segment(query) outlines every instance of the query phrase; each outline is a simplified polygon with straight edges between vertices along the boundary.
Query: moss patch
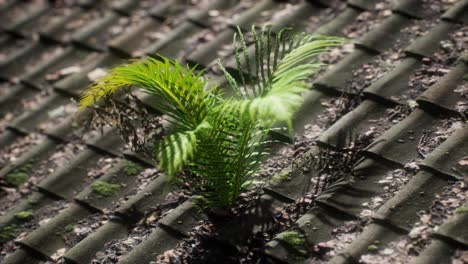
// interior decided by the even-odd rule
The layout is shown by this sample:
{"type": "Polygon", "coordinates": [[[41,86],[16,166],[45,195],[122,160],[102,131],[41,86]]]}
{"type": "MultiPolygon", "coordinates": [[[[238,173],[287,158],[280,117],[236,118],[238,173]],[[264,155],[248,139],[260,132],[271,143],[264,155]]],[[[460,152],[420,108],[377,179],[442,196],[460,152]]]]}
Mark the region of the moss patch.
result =
{"type": "Polygon", "coordinates": [[[13,239],[16,237],[15,234],[18,230],[18,227],[15,225],[9,225],[2,228],[0,228],[0,243],[3,243],[13,239]]]}
{"type": "Polygon", "coordinates": [[[139,174],[143,169],[143,167],[133,162],[129,161],[127,161],[123,169],[124,174],[128,176],[134,176],[139,174]]]}
{"type": "Polygon", "coordinates": [[[96,180],[92,185],[92,187],[93,191],[100,195],[105,196],[110,196],[116,194],[120,189],[120,185],[116,184],[107,183],[107,182],[99,180],[96,180]]]}
{"type": "Polygon", "coordinates": [[[377,245],[369,245],[368,247],[368,251],[372,252],[376,252],[380,249],[379,248],[377,245]]]}
{"type": "Polygon", "coordinates": [[[11,172],[5,176],[5,180],[7,184],[15,186],[19,186],[26,182],[28,178],[33,166],[32,162],[30,162],[22,165],[11,172]]]}
{"type": "Polygon", "coordinates": [[[300,234],[296,231],[288,231],[283,233],[282,234],[282,240],[291,245],[296,246],[303,245],[305,242],[305,240],[301,234],[300,234]]]}
{"type": "Polygon", "coordinates": [[[468,213],[468,207],[467,207],[463,205],[459,207],[458,207],[455,212],[458,214],[468,213]]]}
{"type": "Polygon", "coordinates": [[[65,233],[69,233],[74,231],[75,225],[71,224],[70,224],[66,226],[65,225],[64,231],[65,233]]]}
{"type": "Polygon", "coordinates": [[[284,182],[287,181],[291,180],[291,170],[288,168],[287,168],[272,176],[271,181],[270,179],[271,184],[276,185],[284,182]]]}
{"type": "Polygon", "coordinates": [[[24,172],[20,172],[14,171],[5,176],[5,180],[7,184],[17,186],[19,186],[26,182],[29,176],[28,174],[24,172]]]}
{"type": "Polygon", "coordinates": [[[19,219],[20,220],[29,220],[34,216],[33,212],[28,210],[29,211],[22,211],[15,213],[15,218],[19,219]]]}

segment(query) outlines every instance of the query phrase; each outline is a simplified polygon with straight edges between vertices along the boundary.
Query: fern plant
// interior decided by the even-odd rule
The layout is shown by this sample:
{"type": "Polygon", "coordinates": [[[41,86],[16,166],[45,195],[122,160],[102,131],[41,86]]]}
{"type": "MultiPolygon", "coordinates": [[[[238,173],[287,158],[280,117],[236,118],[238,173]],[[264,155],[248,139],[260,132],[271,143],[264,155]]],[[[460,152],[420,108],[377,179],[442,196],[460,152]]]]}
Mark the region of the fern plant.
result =
{"type": "MultiPolygon", "coordinates": [[[[135,86],[149,94],[158,97],[160,102],[156,107],[166,114],[173,127],[171,133],[158,142],[154,142],[147,154],[158,160],[159,166],[166,171],[169,180],[173,180],[180,170],[189,170],[199,185],[200,195],[199,204],[205,207],[223,207],[231,205],[239,195],[265,155],[267,155],[269,142],[268,135],[275,123],[284,122],[291,129],[291,119],[302,103],[301,94],[307,90],[307,79],[324,66],[317,61],[317,56],[344,42],[340,38],[300,33],[294,33],[289,29],[285,29],[277,34],[271,33],[271,26],[259,32],[252,26],[254,54],[249,53],[243,33],[239,30],[234,36],[234,48],[238,74],[237,81],[219,60],[218,64],[233,91],[233,97],[226,98],[222,96],[222,90],[214,86],[209,86],[207,81],[202,78],[203,72],[163,57],[138,60],[112,69],[110,73],[93,84],[83,93],[79,103],[81,108],[93,105],[102,98],[117,100],[115,92],[126,87],[135,86]]],[[[115,119],[107,122],[115,125],[115,119]]]]}

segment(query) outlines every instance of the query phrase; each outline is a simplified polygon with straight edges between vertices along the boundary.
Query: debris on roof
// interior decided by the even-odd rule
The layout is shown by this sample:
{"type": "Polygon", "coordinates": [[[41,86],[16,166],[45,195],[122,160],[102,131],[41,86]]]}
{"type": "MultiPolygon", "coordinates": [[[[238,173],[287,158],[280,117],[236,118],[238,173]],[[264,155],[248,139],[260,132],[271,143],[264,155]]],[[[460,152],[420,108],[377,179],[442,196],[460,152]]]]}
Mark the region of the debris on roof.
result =
{"type": "MultiPolygon", "coordinates": [[[[0,183],[0,263],[260,263],[450,263],[468,263],[468,126],[468,0],[338,0],[332,1],[226,0],[142,0],[61,0],[2,0],[0,4],[0,183]],[[256,175],[254,187],[240,197],[236,205],[225,212],[209,213],[199,211],[192,203],[191,186],[167,184],[165,175],[154,166],[155,162],[131,151],[116,129],[92,130],[87,125],[91,113],[87,110],[77,112],[77,101],[82,90],[112,68],[131,59],[159,54],[206,69],[206,75],[220,79],[221,72],[214,61],[219,58],[235,66],[231,44],[237,26],[247,32],[252,25],[262,26],[272,24],[274,33],[287,26],[299,31],[346,37],[353,41],[319,57],[329,67],[312,80],[303,105],[294,119],[295,142],[275,148],[256,175]]],[[[151,102],[141,100],[151,109],[151,102]]]]}

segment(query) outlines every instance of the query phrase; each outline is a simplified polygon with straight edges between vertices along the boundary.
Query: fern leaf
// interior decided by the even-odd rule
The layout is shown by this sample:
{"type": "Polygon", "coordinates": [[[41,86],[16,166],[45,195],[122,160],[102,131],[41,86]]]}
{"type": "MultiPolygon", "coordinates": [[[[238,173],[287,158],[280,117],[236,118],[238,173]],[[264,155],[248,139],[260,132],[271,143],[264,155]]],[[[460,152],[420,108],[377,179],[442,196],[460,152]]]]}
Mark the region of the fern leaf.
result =
{"type": "Polygon", "coordinates": [[[110,96],[123,87],[134,86],[141,88],[145,92],[163,99],[160,105],[155,106],[160,108],[174,119],[184,130],[194,130],[202,121],[206,117],[208,110],[217,99],[209,93],[205,91],[206,82],[201,78],[202,72],[195,74],[195,67],[189,69],[175,61],[172,61],[166,58],[159,60],[152,58],[147,59],[138,60],[126,65],[119,66],[111,70],[110,73],[99,80],[87,89],[81,96],[80,103],[81,108],[88,106],[96,102],[101,98],[106,96],[110,96]]]}
{"type": "MultiPolygon", "coordinates": [[[[290,30],[283,30],[278,33],[275,43],[271,44],[272,34],[270,29],[257,33],[254,27],[252,27],[254,53],[256,62],[255,69],[246,74],[255,76],[257,83],[251,86],[253,96],[247,96],[243,98],[228,99],[224,104],[218,107],[222,111],[228,111],[235,115],[248,115],[253,120],[258,120],[267,126],[275,122],[286,122],[290,128],[294,112],[300,107],[303,100],[301,94],[307,91],[307,81],[316,72],[323,68],[324,64],[315,61],[318,55],[328,51],[332,48],[343,43],[343,39],[339,38],[301,33],[292,34],[290,30]],[[267,39],[265,44],[265,33],[267,39]]],[[[244,40],[242,50],[244,57],[248,58],[248,52],[244,40]]],[[[247,71],[250,71],[249,61],[245,60],[247,71]]],[[[228,81],[234,89],[239,90],[239,87],[233,87],[232,81],[228,81]]],[[[238,33],[243,40],[242,32],[238,33]]],[[[226,74],[226,78],[233,78],[226,74]]]]}
{"type": "Polygon", "coordinates": [[[204,133],[211,128],[210,124],[205,121],[204,120],[195,130],[187,131],[175,132],[161,140],[157,146],[159,165],[168,174],[168,180],[172,180],[175,174],[179,172],[189,163],[193,160],[198,150],[199,133],[204,133]]]}

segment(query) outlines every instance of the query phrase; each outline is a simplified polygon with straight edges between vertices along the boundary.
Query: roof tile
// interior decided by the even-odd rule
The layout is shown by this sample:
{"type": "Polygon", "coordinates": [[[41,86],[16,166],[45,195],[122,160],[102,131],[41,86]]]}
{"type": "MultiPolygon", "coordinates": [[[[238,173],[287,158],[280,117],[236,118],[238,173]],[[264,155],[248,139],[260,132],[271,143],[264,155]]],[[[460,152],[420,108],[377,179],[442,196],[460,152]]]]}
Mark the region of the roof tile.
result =
{"type": "Polygon", "coordinates": [[[442,124],[442,120],[436,119],[430,115],[419,109],[415,109],[410,115],[387,131],[373,142],[365,151],[375,158],[383,158],[389,161],[404,165],[419,157],[417,146],[419,141],[423,135],[424,131],[425,131],[442,124]]]}
{"type": "Polygon", "coordinates": [[[69,207],[58,213],[58,217],[54,217],[46,224],[39,227],[19,242],[46,256],[52,256],[59,248],[67,248],[67,245],[62,236],[65,231],[66,226],[90,214],[90,211],[81,206],[72,203],[69,207]]]}
{"type": "Polygon", "coordinates": [[[423,36],[416,39],[410,46],[405,49],[405,52],[414,55],[422,57],[433,57],[434,53],[439,46],[440,41],[446,39],[450,31],[454,30],[456,26],[452,23],[443,21],[440,21],[436,26],[431,29],[428,33],[423,36]]]}
{"type": "Polygon", "coordinates": [[[101,51],[105,50],[106,46],[105,45],[106,41],[112,37],[110,32],[113,26],[117,25],[121,18],[127,22],[130,19],[121,17],[117,14],[112,12],[107,12],[97,19],[93,21],[87,26],[83,28],[73,35],[72,40],[75,43],[79,45],[92,50],[101,51]]]}
{"type": "Polygon", "coordinates": [[[347,263],[351,262],[358,261],[360,255],[364,254],[371,251],[369,245],[375,245],[382,246],[386,245],[391,241],[395,240],[401,234],[401,231],[390,228],[386,226],[375,223],[371,223],[363,230],[359,237],[352,241],[351,245],[350,245],[343,251],[337,255],[332,258],[328,263],[332,264],[343,263],[347,263]],[[343,262],[343,257],[347,260],[343,262]]]}
{"type": "Polygon", "coordinates": [[[96,230],[78,243],[65,253],[64,258],[69,261],[73,263],[83,264],[90,263],[95,256],[97,251],[103,247],[105,243],[111,240],[116,239],[120,239],[128,236],[128,227],[117,221],[110,220],[96,230]]]}
{"type": "Polygon", "coordinates": [[[351,142],[355,142],[356,139],[363,136],[367,132],[372,132],[375,137],[375,132],[371,129],[377,127],[386,126],[388,127],[392,124],[388,124],[391,120],[387,119],[385,114],[388,108],[379,104],[369,100],[365,100],[355,109],[346,115],[346,117],[338,120],[317,139],[319,143],[327,144],[335,148],[342,148],[348,146],[351,142]],[[345,133],[351,134],[351,137],[347,137],[345,133]],[[346,140],[346,142],[342,141],[346,140]]]}
{"type": "Polygon", "coordinates": [[[373,9],[375,6],[375,1],[369,0],[349,0],[347,1],[349,5],[360,9],[368,11],[373,9]]]}
{"type": "Polygon", "coordinates": [[[59,197],[62,197],[69,200],[73,198],[79,190],[84,184],[89,183],[90,179],[87,178],[88,169],[94,166],[97,166],[97,161],[100,156],[99,154],[89,149],[85,149],[77,155],[65,166],[60,168],[37,185],[38,188],[45,191],[53,194],[59,197]]]}
{"type": "Polygon", "coordinates": [[[321,203],[328,205],[340,211],[359,218],[361,212],[365,209],[364,204],[369,203],[372,197],[377,197],[384,193],[384,189],[385,185],[379,182],[386,179],[384,178],[396,167],[388,164],[382,164],[370,158],[367,158],[360,161],[360,162],[354,169],[352,174],[356,176],[354,182],[347,184],[340,189],[340,191],[319,199],[321,203]]]}
{"type": "Polygon", "coordinates": [[[163,228],[167,230],[171,230],[179,233],[184,236],[187,236],[189,231],[195,227],[198,223],[206,218],[205,214],[202,213],[193,205],[192,200],[189,199],[174,209],[159,221],[159,225],[163,228]]]}
{"type": "Polygon", "coordinates": [[[354,51],[346,56],[336,64],[330,67],[330,69],[323,75],[314,82],[314,87],[321,90],[325,92],[337,94],[342,93],[349,93],[351,94],[356,92],[347,90],[346,87],[347,80],[351,79],[353,70],[356,69],[371,59],[376,54],[372,53],[367,52],[369,51],[359,49],[355,49],[354,51]]]}
{"type": "Polygon", "coordinates": [[[168,32],[165,38],[157,41],[144,49],[143,52],[150,55],[159,54],[171,58],[180,57],[180,55],[184,55],[183,52],[187,47],[191,36],[201,31],[203,28],[191,22],[187,21],[168,32]]]}
{"type": "Polygon", "coordinates": [[[409,232],[419,217],[415,212],[417,212],[422,208],[428,208],[437,199],[436,194],[441,193],[444,188],[450,184],[448,180],[426,172],[419,172],[391,199],[378,209],[374,216],[374,218],[391,223],[391,224],[409,232]]]}
{"type": "Polygon", "coordinates": [[[452,177],[456,179],[465,179],[468,175],[468,166],[462,164],[467,159],[466,155],[468,152],[468,125],[463,127],[458,129],[443,143],[434,151],[428,155],[421,165],[425,169],[431,171],[435,170],[435,171],[452,177]]]}
{"type": "Polygon", "coordinates": [[[173,188],[166,185],[166,178],[167,177],[163,176],[158,177],[150,183],[142,190],[133,196],[127,201],[117,209],[116,213],[131,222],[133,222],[140,218],[155,205],[163,202],[165,197],[169,191],[168,188],[173,188]]]}
{"type": "Polygon", "coordinates": [[[123,62],[122,59],[114,55],[107,53],[103,54],[97,54],[90,60],[89,64],[84,67],[80,72],[73,74],[57,82],[53,87],[58,90],[74,97],[78,97],[82,91],[83,87],[85,87],[92,83],[92,81],[88,75],[91,71],[104,71],[104,69],[109,68],[123,62]]]}
{"type": "Polygon", "coordinates": [[[69,99],[59,95],[55,94],[48,97],[44,100],[36,107],[30,111],[26,111],[22,114],[16,118],[10,123],[9,127],[22,132],[22,133],[26,134],[35,132],[40,123],[44,122],[50,118],[49,112],[56,108],[69,102],[69,99]]]}
{"type": "MultiPolygon", "coordinates": [[[[463,244],[464,246],[468,246],[468,230],[465,228],[468,221],[468,215],[465,211],[465,213],[458,213],[456,214],[446,222],[439,227],[435,233],[435,234],[446,237],[463,244]]],[[[463,205],[466,207],[468,204],[463,205]]]]}
{"type": "Polygon", "coordinates": [[[314,33],[328,35],[341,36],[343,35],[342,31],[345,26],[349,24],[357,18],[361,11],[353,8],[345,8],[344,10],[333,19],[327,23],[324,24],[319,27],[314,33]]]}
{"type": "Polygon", "coordinates": [[[50,2],[43,0],[38,1],[34,1],[33,4],[26,2],[22,1],[4,10],[0,15],[4,18],[2,25],[3,29],[10,31],[14,31],[15,28],[20,26],[23,24],[27,23],[32,20],[41,15],[50,7],[50,2]]]}
{"type": "Polygon", "coordinates": [[[447,263],[450,263],[453,254],[455,250],[450,243],[438,239],[434,239],[430,245],[422,252],[409,263],[412,264],[447,263]]]}
{"type": "Polygon", "coordinates": [[[442,19],[462,23],[468,23],[468,0],[461,0],[457,2],[456,2],[454,6],[448,10],[442,15],[442,19]]]}
{"type": "MultiPolygon", "coordinates": [[[[322,207],[314,207],[303,215],[296,223],[296,227],[295,230],[304,236],[305,241],[304,246],[309,245],[313,245],[327,240],[331,237],[331,233],[333,229],[341,225],[346,221],[351,219],[353,219],[322,207]]],[[[266,244],[265,253],[269,256],[286,263],[293,262],[305,262],[304,258],[297,259],[297,250],[291,250],[291,247],[275,239],[266,244]]],[[[305,250],[312,250],[308,246],[305,250]]]]}
{"type": "Polygon", "coordinates": [[[468,73],[468,65],[462,62],[460,62],[450,70],[450,72],[441,78],[427,90],[417,98],[418,104],[423,108],[429,111],[446,110],[462,114],[468,110],[468,106],[466,106],[466,96],[463,96],[463,92],[458,92],[458,88],[462,89],[463,82],[464,75],[468,73]]]}
{"type": "Polygon", "coordinates": [[[117,54],[121,54],[127,57],[137,57],[135,53],[143,47],[148,46],[151,41],[153,37],[151,32],[158,32],[163,26],[160,21],[150,18],[146,18],[145,21],[137,25],[127,33],[113,39],[106,43],[108,47],[112,52],[116,52],[117,54]]]}
{"type": "Polygon", "coordinates": [[[50,87],[50,85],[72,73],[65,73],[64,70],[70,67],[75,67],[75,72],[79,72],[82,66],[86,65],[87,59],[92,58],[96,55],[90,51],[69,47],[56,56],[45,61],[21,76],[20,78],[22,82],[33,87],[43,90],[50,87]]]}
{"type": "Polygon", "coordinates": [[[3,260],[2,264],[16,264],[20,263],[25,264],[39,264],[42,260],[37,258],[33,255],[28,250],[21,248],[19,248],[12,253],[10,254],[4,259],[3,260]]]}
{"type": "Polygon", "coordinates": [[[120,259],[119,264],[132,264],[140,262],[141,263],[148,263],[155,259],[157,255],[161,254],[177,245],[180,241],[182,237],[179,235],[171,233],[157,226],[148,237],[131,251],[120,259]]]}
{"type": "MultiPolygon", "coordinates": [[[[48,41],[57,42],[64,42],[69,41],[67,37],[70,32],[66,32],[74,30],[69,26],[71,25],[73,26],[72,22],[78,18],[83,15],[84,11],[78,7],[74,7],[69,10],[65,15],[57,19],[44,24],[38,24],[40,25],[38,29],[34,28],[33,30],[37,31],[41,39],[48,41]]],[[[37,27],[36,23],[33,23],[36,25],[33,27],[37,27]]]]}
{"type": "Polygon", "coordinates": [[[32,61],[39,62],[35,56],[31,56],[34,54],[40,54],[46,52],[47,49],[50,48],[49,46],[38,42],[33,42],[21,48],[10,53],[7,58],[1,62],[0,67],[0,79],[5,80],[10,80],[15,77],[22,73],[25,66],[32,62],[32,61]],[[36,58],[33,60],[32,57],[36,58]]]}
{"type": "MultiPolygon", "coordinates": [[[[117,193],[109,195],[104,196],[94,191],[93,184],[90,185],[82,191],[76,196],[75,195],[75,200],[102,211],[110,207],[115,201],[117,197],[122,197],[136,187],[137,183],[135,180],[135,175],[129,175],[124,172],[127,166],[131,166],[128,161],[121,160],[117,164],[113,166],[111,170],[103,176],[99,178],[99,181],[103,181],[107,183],[113,184],[117,184],[120,188],[117,193]]],[[[136,169],[135,174],[139,174],[143,169],[143,167],[135,167],[136,169]]]]}
{"type": "Polygon", "coordinates": [[[405,98],[400,96],[395,96],[400,94],[403,92],[409,90],[409,85],[408,83],[412,74],[421,66],[421,62],[418,59],[410,57],[402,60],[401,63],[388,73],[373,83],[367,88],[363,92],[366,96],[374,100],[383,102],[387,101],[392,102],[397,102],[402,104],[406,104],[405,98]]]}
{"type": "Polygon", "coordinates": [[[396,14],[394,14],[387,19],[374,30],[365,35],[359,40],[356,42],[356,46],[365,48],[377,53],[380,53],[386,50],[392,46],[396,38],[400,33],[401,30],[411,25],[412,20],[403,16],[396,14]]]}

